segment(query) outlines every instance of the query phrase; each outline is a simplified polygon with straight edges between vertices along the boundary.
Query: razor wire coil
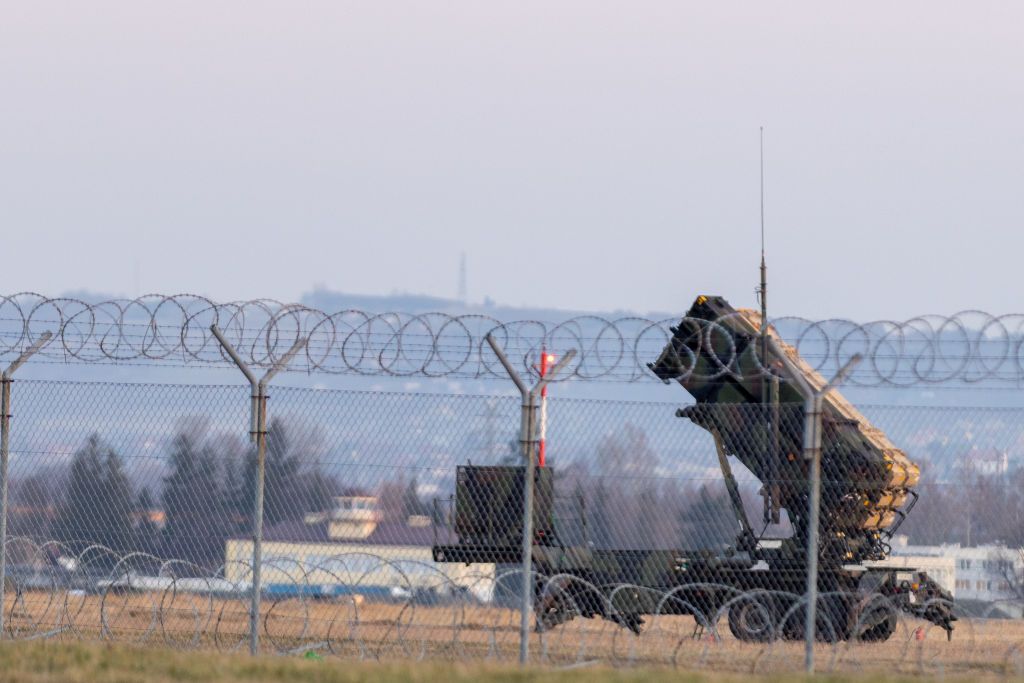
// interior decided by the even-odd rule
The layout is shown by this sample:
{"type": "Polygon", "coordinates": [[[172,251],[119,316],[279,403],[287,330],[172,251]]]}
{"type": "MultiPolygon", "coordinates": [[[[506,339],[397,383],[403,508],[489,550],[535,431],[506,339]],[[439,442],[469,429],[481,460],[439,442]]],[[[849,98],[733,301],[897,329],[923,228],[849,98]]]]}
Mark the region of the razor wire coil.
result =
{"type": "MultiPolygon", "coordinates": [[[[135,299],[93,302],[25,293],[0,297],[0,357],[12,357],[50,331],[53,335],[34,362],[154,364],[226,366],[229,362],[209,330],[211,325],[218,325],[251,366],[271,367],[299,340],[304,346],[289,369],[311,373],[434,378],[504,378],[504,371],[484,341],[489,333],[505,348],[508,356],[527,373],[536,374],[535,362],[541,350],[557,353],[574,349],[578,352],[563,378],[590,381],[640,382],[655,379],[646,367],[668,343],[679,318],[657,320],[633,316],[613,318],[585,315],[554,322],[537,320],[504,321],[478,313],[323,311],[308,306],[265,300],[220,303],[195,295],[149,295],[135,299]]],[[[995,315],[979,311],[966,311],[950,316],[922,316],[904,321],[855,322],[841,319],[815,320],[793,317],[774,318],[772,324],[812,367],[823,372],[837,368],[857,352],[866,358],[849,381],[858,386],[907,386],[919,384],[1014,385],[1024,380],[1024,314],[995,315]]],[[[684,318],[681,324],[695,327],[718,367],[698,369],[692,356],[678,358],[682,376],[699,372],[704,380],[741,372],[737,348],[711,349],[719,322],[684,318]]],[[[768,373],[754,357],[755,372],[768,373]]]]}

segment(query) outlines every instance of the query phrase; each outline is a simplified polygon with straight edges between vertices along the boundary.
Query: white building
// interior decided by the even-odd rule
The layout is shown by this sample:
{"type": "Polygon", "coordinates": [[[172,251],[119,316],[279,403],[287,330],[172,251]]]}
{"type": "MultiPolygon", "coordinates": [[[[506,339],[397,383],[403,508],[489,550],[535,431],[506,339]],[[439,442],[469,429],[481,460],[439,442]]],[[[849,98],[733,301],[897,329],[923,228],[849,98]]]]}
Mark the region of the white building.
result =
{"type": "MultiPolygon", "coordinates": [[[[486,603],[493,599],[495,584],[495,564],[474,564],[434,563],[430,546],[373,545],[357,543],[268,541],[262,545],[262,586],[266,594],[278,597],[296,597],[300,595],[319,597],[358,596],[362,598],[404,599],[421,592],[433,599],[453,598],[460,594],[486,603]]],[[[251,586],[252,540],[233,539],[226,542],[225,580],[241,591],[251,586]]]]}
{"type": "Polygon", "coordinates": [[[906,561],[908,565],[918,562],[921,569],[931,572],[924,562],[942,560],[953,563],[953,577],[946,576],[944,581],[934,576],[938,582],[959,600],[967,600],[999,605],[1002,610],[1018,617],[1024,615],[1024,603],[1021,599],[1021,583],[1024,578],[1024,553],[1020,550],[993,544],[963,548],[960,544],[948,544],[933,546],[910,545],[906,536],[898,535],[893,539],[891,561],[906,561]]]}
{"type": "Polygon", "coordinates": [[[335,506],[332,510],[306,514],[304,524],[312,526],[326,523],[328,538],[350,540],[367,538],[375,531],[381,520],[377,497],[369,495],[348,495],[334,497],[335,506]]]}
{"type": "Polygon", "coordinates": [[[988,476],[998,475],[1005,476],[1009,471],[1009,460],[1007,451],[994,448],[979,448],[975,446],[957,459],[961,466],[978,474],[988,476]]]}
{"type": "MultiPolygon", "coordinates": [[[[304,519],[270,526],[264,533],[262,572],[264,591],[272,595],[284,596],[301,594],[325,597],[353,594],[366,598],[404,598],[419,591],[442,600],[457,591],[482,601],[490,601],[494,595],[495,564],[469,564],[437,563],[433,561],[432,544],[455,542],[448,528],[434,528],[429,517],[414,514],[401,521],[385,521],[375,496],[360,494],[336,497],[331,510],[306,515],[304,519]]],[[[225,579],[247,586],[251,575],[252,541],[247,539],[228,539],[225,550],[225,579]]]]}

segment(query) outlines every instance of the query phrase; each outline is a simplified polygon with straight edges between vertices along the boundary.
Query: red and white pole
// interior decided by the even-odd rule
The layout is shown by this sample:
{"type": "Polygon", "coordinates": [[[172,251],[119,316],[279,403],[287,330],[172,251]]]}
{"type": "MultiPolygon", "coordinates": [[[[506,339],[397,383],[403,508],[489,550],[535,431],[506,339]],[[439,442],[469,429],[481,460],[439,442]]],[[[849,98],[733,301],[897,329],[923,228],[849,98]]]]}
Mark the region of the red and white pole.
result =
{"type": "MultiPolygon", "coordinates": [[[[546,462],[546,434],[547,412],[546,408],[547,396],[547,386],[545,385],[541,391],[539,443],[538,454],[538,467],[544,467],[546,462]]],[[[550,363],[554,362],[554,356],[548,354],[542,347],[539,372],[541,378],[545,377],[550,363]]]]}

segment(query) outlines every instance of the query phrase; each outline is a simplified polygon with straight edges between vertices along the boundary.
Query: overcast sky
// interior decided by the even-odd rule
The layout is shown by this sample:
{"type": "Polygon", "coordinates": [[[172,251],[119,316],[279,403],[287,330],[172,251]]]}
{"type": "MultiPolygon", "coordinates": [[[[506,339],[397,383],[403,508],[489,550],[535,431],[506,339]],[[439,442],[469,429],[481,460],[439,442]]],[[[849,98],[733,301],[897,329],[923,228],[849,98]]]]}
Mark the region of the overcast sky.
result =
{"type": "Polygon", "coordinates": [[[357,293],[415,292],[455,296],[460,252],[467,253],[469,299],[599,310],[683,311],[697,293],[721,293],[738,304],[753,305],[758,263],[758,126],[766,126],[768,240],[772,312],[869,319],[981,308],[999,313],[1024,311],[1019,280],[1024,242],[1024,3],[769,3],[427,2],[125,2],[5,3],[0,24],[0,211],[3,234],[0,291],[196,292],[223,299],[266,297],[293,300],[316,284],[357,293]]]}

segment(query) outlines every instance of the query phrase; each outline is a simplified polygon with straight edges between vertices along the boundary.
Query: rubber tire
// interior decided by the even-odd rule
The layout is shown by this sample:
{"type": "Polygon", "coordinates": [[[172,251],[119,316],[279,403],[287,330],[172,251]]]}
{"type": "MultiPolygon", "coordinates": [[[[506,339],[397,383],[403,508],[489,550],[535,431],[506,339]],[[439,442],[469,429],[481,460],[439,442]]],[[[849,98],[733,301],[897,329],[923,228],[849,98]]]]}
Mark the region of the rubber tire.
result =
{"type": "Polygon", "coordinates": [[[861,642],[870,642],[874,643],[887,641],[895,632],[898,622],[898,618],[896,613],[893,609],[878,608],[886,612],[884,620],[877,624],[871,627],[866,629],[858,636],[857,640],[861,642]]]}
{"type": "Polygon", "coordinates": [[[755,597],[743,597],[730,606],[728,614],[728,623],[730,631],[734,637],[743,642],[769,642],[775,638],[777,616],[773,605],[766,599],[755,597]]]}

